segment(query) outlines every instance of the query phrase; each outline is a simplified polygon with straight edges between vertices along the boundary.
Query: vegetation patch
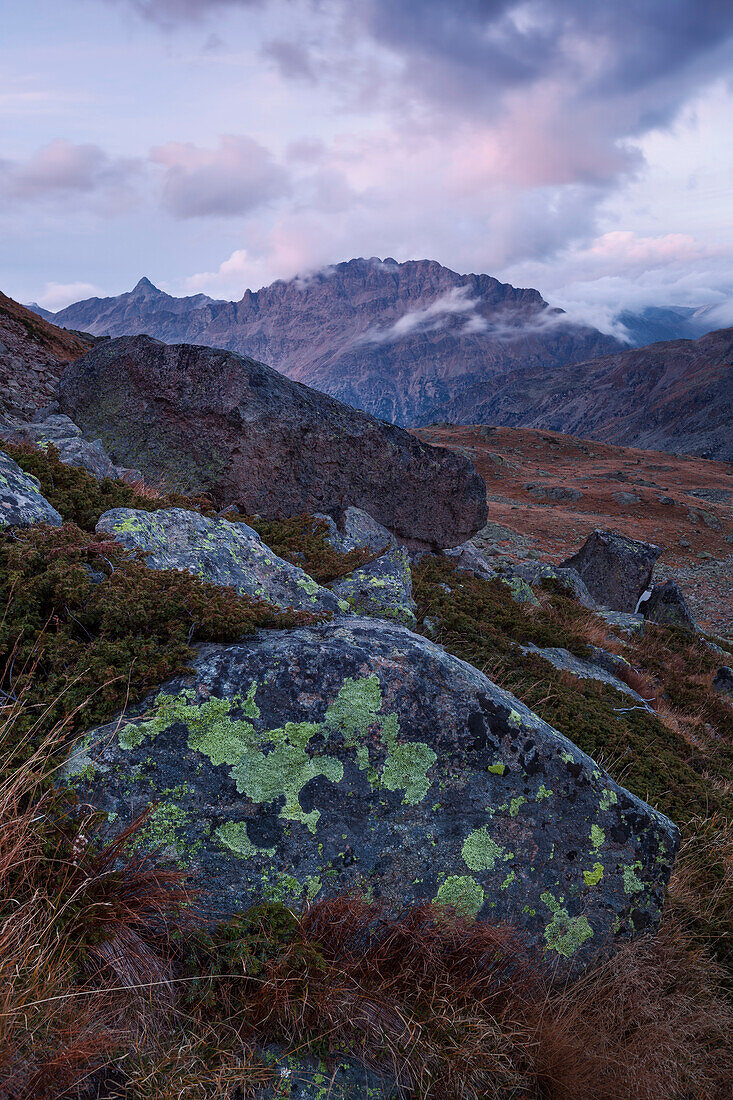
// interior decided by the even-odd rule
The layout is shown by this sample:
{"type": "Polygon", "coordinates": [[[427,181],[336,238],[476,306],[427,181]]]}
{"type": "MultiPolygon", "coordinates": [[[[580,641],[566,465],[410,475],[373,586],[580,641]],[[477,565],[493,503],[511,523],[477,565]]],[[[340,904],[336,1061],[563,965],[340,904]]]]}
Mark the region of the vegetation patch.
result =
{"type": "Polygon", "coordinates": [[[266,520],[258,516],[246,517],[245,522],[259,533],[264,543],[280,557],[302,568],[322,586],[350,573],[371,561],[377,556],[367,549],[354,549],[342,554],[328,542],[328,527],[326,522],[309,515],[300,515],[278,520],[266,520]]]}

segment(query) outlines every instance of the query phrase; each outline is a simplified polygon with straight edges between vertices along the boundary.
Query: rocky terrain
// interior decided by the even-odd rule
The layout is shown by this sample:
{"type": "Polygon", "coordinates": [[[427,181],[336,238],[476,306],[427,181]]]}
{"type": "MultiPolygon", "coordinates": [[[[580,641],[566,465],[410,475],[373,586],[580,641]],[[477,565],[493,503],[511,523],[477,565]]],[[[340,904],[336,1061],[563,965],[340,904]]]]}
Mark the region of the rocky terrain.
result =
{"type": "Polygon", "coordinates": [[[535,555],[555,563],[565,560],[596,527],[611,528],[639,540],[659,545],[663,551],[656,568],[658,573],[678,577],[701,625],[712,630],[733,633],[733,464],[610,445],[552,432],[520,428],[445,425],[420,429],[417,434],[427,442],[456,450],[472,461],[487,483],[489,523],[474,541],[482,548],[516,561],[535,555]]]}
{"type": "Polygon", "coordinates": [[[733,651],[723,600],[686,588],[683,569],[729,559],[733,471],[728,464],[629,450],[526,429],[431,426],[410,434],[229,351],[132,336],[107,340],[65,366],[53,392],[15,357],[34,415],[16,414],[0,427],[0,819],[0,1098],[221,1096],[273,1100],[658,1100],[659,1096],[724,1100],[733,1081],[733,871],[729,822],[733,819],[733,651]]]}
{"type": "Polygon", "coordinates": [[[258,291],[247,291],[239,302],[172,298],[142,279],[132,292],[108,299],[91,299],[68,307],[54,316],[54,323],[112,337],[143,332],[170,343],[184,342],[226,348],[269,364],[282,373],[384,419],[406,425],[424,423],[443,416],[450,400],[466,390],[490,393],[493,378],[524,365],[547,370],[620,349],[621,343],[591,328],[573,323],[558,310],[551,309],[536,290],[514,288],[487,275],[459,274],[429,260],[402,263],[374,258],[343,262],[304,279],[277,282],[258,291]]]}

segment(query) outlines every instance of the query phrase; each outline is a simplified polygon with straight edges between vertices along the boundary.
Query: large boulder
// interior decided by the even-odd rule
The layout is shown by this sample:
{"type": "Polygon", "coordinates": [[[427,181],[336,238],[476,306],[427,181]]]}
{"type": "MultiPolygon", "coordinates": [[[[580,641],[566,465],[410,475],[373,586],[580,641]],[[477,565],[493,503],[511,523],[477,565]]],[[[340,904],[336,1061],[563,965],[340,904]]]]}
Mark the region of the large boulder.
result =
{"type": "Polygon", "coordinates": [[[55,526],[62,526],[63,520],[58,511],[42,496],[38,479],[22,470],[20,466],[4,452],[0,452],[0,528],[25,527],[42,522],[55,526]]]}
{"type": "Polygon", "coordinates": [[[268,631],[239,644],[202,646],[191,674],[170,682],[124,718],[91,731],[67,764],[84,798],[101,807],[120,828],[145,806],[156,804],[141,843],[164,848],[199,877],[214,913],[233,913],[264,896],[293,903],[355,889],[383,899],[393,910],[426,898],[473,915],[516,923],[554,960],[589,959],[615,942],[656,926],[678,841],[678,831],[668,819],[617,785],[589,757],[478,670],[403,627],[371,619],[342,616],[322,625],[290,631],[268,631]]]}
{"type": "Polygon", "coordinates": [[[593,599],[603,607],[616,611],[633,613],[643,592],[649,587],[653,569],[662,549],[658,546],[635,540],[612,531],[594,530],[578,552],[562,563],[562,567],[576,570],[593,599]]]}
{"type": "Polygon", "coordinates": [[[352,609],[361,614],[391,620],[411,627],[416,625],[415,609],[416,605],[412,595],[412,578],[409,557],[405,549],[400,547],[389,551],[332,584],[330,589],[352,609]]]}
{"type": "Polygon", "coordinates": [[[184,490],[209,493],[220,507],[235,503],[247,513],[275,517],[323,511],[337,518],[349,504],[359,507],[402,539],[439,547],[459,544],[483,526],[487,513],[485,484],[469,461],[447,450],[430,447],[402,429],[386,423],[287,378],[261,363],[218,349],[188,345],[168,346],[144,335],[109,340],[66,369],[60,384],[60,406],[89,436],[100,437],[114,462],[139,468],[147,479],[169,481],[184,490]]]}
{"type": "Polygon", "coordinates": [[[280,607],[317,612],[348,611],[348,605],[335,594],[322,587],[299,567],[278,557],[252,528],[243,523],[231,523],[222,518],[210,519],[198,513],[178,508],[161,509],[152,512],[119,507],[104,513],[96,525],[96,532],[108,534],[128,549],[142,551],[149,568],[187,570],[207,582],[236,588],[242,594],[267,601],[280,607]]]}

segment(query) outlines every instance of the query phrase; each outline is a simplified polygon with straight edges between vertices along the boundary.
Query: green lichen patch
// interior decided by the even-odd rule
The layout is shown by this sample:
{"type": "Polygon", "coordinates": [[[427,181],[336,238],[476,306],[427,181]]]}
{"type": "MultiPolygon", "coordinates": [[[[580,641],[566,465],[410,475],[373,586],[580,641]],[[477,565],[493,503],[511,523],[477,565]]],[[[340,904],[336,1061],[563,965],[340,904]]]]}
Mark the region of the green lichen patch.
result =
{"type": "Polygon", "coordinates": [[[494,869],[498,860],[506,861],[514,858],[513,853],[507,853],[506,849],[495,842],[489,834],[487,826],[483,826],[471,832],[463,843],[461,855],[464,861],[471,870],[478,871],[490,871],[494,869]]]}
{"type": "Polygon", "coordinates": [[[544,933],[544,937],[548,950],[554,951],[566,958],[571,958],[594,934],[586,916],[571,917],[567,909],[562,904],[563,899],[557,900],[550,892],[544,892],[540,897],[552,914],[552,919],[546,927],[544,933]]]}
{"type": "Polygon", "coordinates": [[[483,887],[471,876],[448,876],[440,886],[434,899],[434,904],[454,908],[458,914],[470,917],[476,917],[483,906],[485,898],[483,887]]]}

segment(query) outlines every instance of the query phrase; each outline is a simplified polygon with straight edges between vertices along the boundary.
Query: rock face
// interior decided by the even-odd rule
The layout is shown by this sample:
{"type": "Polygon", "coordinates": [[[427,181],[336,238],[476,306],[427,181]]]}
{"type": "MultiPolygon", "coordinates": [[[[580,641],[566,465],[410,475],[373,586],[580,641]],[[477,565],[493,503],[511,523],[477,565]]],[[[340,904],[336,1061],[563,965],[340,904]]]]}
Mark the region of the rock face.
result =
{"type": "Polygon", "coordinates": [[[640,610],[643,614],[644,618],[659,624],[677,626],[689,630],[695,630],[694,620],[682,592],[676,582],[672,580],[667,580],[661,584],[654,585],[648,599],[640,605],[640,610]]]}
{"type": "Polygon", "coordinates": [[[611,531],[596,530],[587,539],[578,552],[562,563],[562,567],[576,570],[594,600],[603,607],[616,611],[634,613],[640,596],[649,586],[654,565],[661,552],[660,548],[652,544],[637,541],[611,531]]]}
{"type": "Polygon", "coordinates": [[[0,415],[27,419],[53,399],[60,375],[66,362],[85,354],[91,344],[80,337],[57,327],[4,295],[0,293],[0,415]]]}
{"type": "Polygon", "coordinates": [[[477,670],[401,626],[345,616],[313,628],[265,632],[239,645],[203,646],[191,675],[168,683],[121,726],[115,722],[91,732],[67,765],[84,795],[123,824],[144,805],[156,803],[143,844],[163,845],[200,876],[214,912],[233,912],[264,896],[294,902],[356,889],[381,897],[394,909],[424,898],[451,905],[466,913],[516,922],[553,960],[584,960],[597,955],[612,943],[656,925],[679,837],[673,823],[615,784],[589,757],[477,670]]]}
{"type": "Polygon", "coordinates": [[[336,516],[350,505],[356,505],[401,538],[433,546],[457,545],[483,526],[487,512],[485,485],[470,463],[460,456],[424,445],[413,436],[289,380],[266,366],[227,352],[185,345],[167,346],[146,336],[106,341],[65,371],[60,388],[60,406],[89,435],[100,437],[114,462],[139,468],[147,478],[168,479],[182,489],[209,492],[221,507],[234,502],[246,512],[278,517],[307,512],[323,512],[336,516]]]}
{"type": "Polygon", "coordinates": [[[61,527],[63,521],[61,516],[40,493],[40,483],[35,477],[24,472],[18,464],[3,452],[0,452],[0,529],[11,527],[28,527],[35,523],[42,522],[61,527]]]}
{"type": "Polygon", "coordinates": [[[475,404],[490,397],[498,376],[530,364],[552,375],[559,366],[619,350],[624,345],[592,328],[573,323],[558,310],[551,309],[536,290],[512,287],[484,274],[459,274],[427,259],[397,263],[393,259],[358,258],[288,282],[279,281],[256,292],[246,291],[240,302],[213,301],[203,295],[181,300],[162,293],[145,278],[129,293],[106,299],[92,299],[70,306],[55,316],[56,323],[112,337],[144,332],[170,343],[186,342],[224,348],[265,361],[284,374],[384,419],[410,426],[448,417],[475,424],[475,404]]]}
{"type": "Polygon", "coordinates": [[[346,609],[345,603],[328,590],[322,587],[300,568],[280,558],[262,542],[259,535],[245,523],[231,523],[223,519],[209,519],[197,513],[177,508],[163,509],[152,512],[122,508],[108,511],[101,516],[96,528],[96,532],[110,534],[123,546],[144,552],[147,565],[152,568],[186,570],[211,583],[234,587],[243,594],[270,602],[282,608],[291,607],[300,610],[333,612],[346,609]]]}
{"type": "Polygon", "coordinates": [[[391,550],[331,585],[331,589],[338,598],[359,614],[390,620],[411,627],[416,624],[415,612],[416,604],[412,597],[412,580],[409,556],[403,547],[391,550]]]}

